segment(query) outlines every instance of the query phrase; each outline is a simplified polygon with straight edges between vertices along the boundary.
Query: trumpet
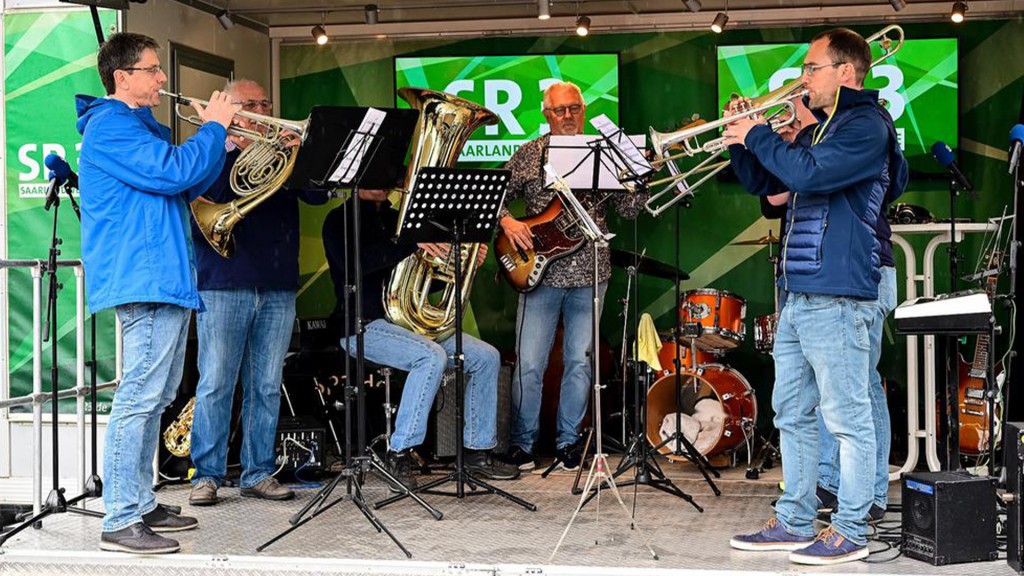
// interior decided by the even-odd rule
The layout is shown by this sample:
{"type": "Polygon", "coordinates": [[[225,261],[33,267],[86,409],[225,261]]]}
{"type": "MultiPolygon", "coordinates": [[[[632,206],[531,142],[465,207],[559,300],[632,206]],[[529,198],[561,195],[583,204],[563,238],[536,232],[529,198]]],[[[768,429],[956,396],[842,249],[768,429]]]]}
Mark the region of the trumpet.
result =
{"type": "MultiPolygon", "coordinates": [[[[222,257],[229,258],[233,253],[234,247],[231,235],[233,227],[250,212],[284,185],[293,170],[299,149],[308,134],[308,119],[299,121],[286,120],[246,111],[238,111],[234,117],[246,120],[252,127],[233,124],[226,129],[229,134],[247,139],[253,142],[243,150],[232,168],[229,180],[231,190],[241,198],[227,203],[216,204],[198,199],[190,203],[194,218],[207,241],[222,257]]],[[[159,90],[160,94],[173,100],[176,117],[193,125],[201,126],[205,122],[196,115],[182,114],[180,105],[189,105],[195,102],[205,106],[209,102],[159,90]]]]}
{"type": "MultiPolygon", "coordinates": [[[[645,208],[651,215],[656,217],[673,205],[685,198],[692,196],[698,188],[729,165],[729,160],[719,159],[727,148],[721,136],[700,144],[697,137],[709,132],[716,132],[725,126],[741,118],[763,114],[775,109],[768,117],[769,124],[776,130],[793,122],[795,118],[795,107],[793,101],[806,95],[801,76],[780,87],[751,101],[751,107],[739,114],[723,118],[710,122],[698,120],[674,132],[664,133],[658,132],[652,127],[650,131],[651,146],[657,156],[654,164],[656,168],[666,167],[671,175],[651,182],[647,186],[666,186],[652,195],[645,204],[645,208]],[[708,154],[698,165],[684,171],[674,161],[686,157],[695,157],[701,154],[708,154]],[[775,121],[782,112],[789,112],[789,118],[775,121]],[[700,177],[695,181],[689,181],[696,176],[700,177]]],[[[899,25],[889,25],[866,39],[868,45],[879,41],[884,53],[870,63],[871,68],[900,51],[904,43],[904,32],[899,25]],[[895,39],[889,37],[890,32],[896,35],[895,39]]]]}

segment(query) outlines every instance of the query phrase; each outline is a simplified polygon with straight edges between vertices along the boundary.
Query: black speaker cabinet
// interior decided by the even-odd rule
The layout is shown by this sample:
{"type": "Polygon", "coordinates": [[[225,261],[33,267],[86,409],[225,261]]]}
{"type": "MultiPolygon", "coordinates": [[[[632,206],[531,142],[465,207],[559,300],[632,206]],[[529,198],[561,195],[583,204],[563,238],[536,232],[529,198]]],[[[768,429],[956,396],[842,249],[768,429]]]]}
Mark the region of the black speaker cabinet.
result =
{"type": "Polygon", "coordinates": [[[902,479],[902,554],[936,565],[980,561],[990,561],[998,558],[996,535],[996,494],[994,482],[988,477],[973,477],[963,473],[943,471],[905,474],[902,479]]]}
{"type": "Polygon", "coordinates": [[[1024,462],[1024,422],[1008,422],[1004,424],[1003,439],[1004,446],[1003,455],[1003,463],[1006,476],[1006,491],[1013,496],[1007,506],[1007,519],[1006,523],[1007,543],[1007,562],[1016,572],[1021,572],[1024,559],[1024,540],[1021,527],[1022,513],[1022,508],[1020,500],[1024,486],[1024,478],[1022,478],[1022,462],[1024,462]]]}
{"type": "MultiPolygon", "coordinates": [[[[434,441],[433,446],[435,458],[456,457],[457,423],[455,416],[455,372],[447,369],[443,376],[441,387],[435,397],[433,425],[434,441]]],[[[512,372],[511,366],[503,364],[499,370],[497,386],[497,404],[496,408],[497,426],[497,444],[492,452],[499,453],[506,452],[509,446],[511,411],[511,390],[512,372]]]]}

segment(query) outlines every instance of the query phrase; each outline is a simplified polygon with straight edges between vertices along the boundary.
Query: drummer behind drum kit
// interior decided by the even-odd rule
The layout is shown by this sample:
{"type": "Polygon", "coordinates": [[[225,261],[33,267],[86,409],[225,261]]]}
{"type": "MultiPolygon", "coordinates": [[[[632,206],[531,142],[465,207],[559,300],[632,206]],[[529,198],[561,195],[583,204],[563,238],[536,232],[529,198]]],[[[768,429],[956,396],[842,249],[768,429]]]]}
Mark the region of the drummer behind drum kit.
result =
{"type": "MultiPolygon", "coordinates": [[[[676,390],[675,361],[679,356],[684,385],[679,410],[686,416],[683,421],[683,432],[691,441],[698,452],[704,456],[733,455],[741,445],[745,446],[750,460],[757,415],[756,395],[746,378],[740,372],[719,361],[724,354],[740,346],[745,338],[746,300],[738,295],[724,290],[705,288],[684,292],[679,306],[680,334],[678,341],[671,337],[663,337],[659,357],[662,369],[656,373],[657,379],[649,389],[647,395],[646,437],[669,459],[681,461],[686,457],[673,454],[670,446],[663,441],[675,431],[676,390]]],[[[772,352],[777,321],[778,298],[776,289],[775,298],[776,312],[754,318],[754,348],[765,355],[772,352]]],[[[766,237],[732,243],[736,245],[777,245],[780,239],[770,232],[766,237]]],[[[768,259],[773,265],[773,277],[777,257],[770,254],[768,259]]]]}

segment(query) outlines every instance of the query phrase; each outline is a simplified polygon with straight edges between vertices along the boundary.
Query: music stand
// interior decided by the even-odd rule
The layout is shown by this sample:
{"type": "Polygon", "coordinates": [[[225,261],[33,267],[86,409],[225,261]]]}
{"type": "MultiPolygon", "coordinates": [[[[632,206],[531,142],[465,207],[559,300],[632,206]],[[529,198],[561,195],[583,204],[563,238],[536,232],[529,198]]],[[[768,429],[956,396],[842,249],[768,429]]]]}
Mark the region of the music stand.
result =
{"type": "MultiPolygon", "coordinates": [[[[507,193],[510,172],[505,170],[460,169],[440,167],[424,167],[418,172],[414,189],[409,191],[410,196],[404,219],[400,224],[397,243],[449,243],[453,247],[455,282],[456,288],[462,285],[462,256],[460,247],[464,243],[490,243],[507,193]]],[[[465,469],[463,455],[464,401],[465,379],[463,350],[462,311],[463,306],[461,289],[455,289],[455,348],[453,360],[455,374],[456,464],[455,470],[446,476],[417,488],[416,492],[464,498],[466,483],[474,490],[471,494],[496,494],[532,511],[537,509],[535,505],[481,480],[465,469]],[[455,482],[455,493],[441,492],[432,489],[449,482],[455,482]],[[483,492],[477,492],[476,487],[483,488],[483,492]]],[[[380,508],[411,495],[407,493],[393,496],[376,503],[375,507],[380,508]]]]}
{"type": "MultiPolygon", "coordinates": [[[[318,138],[329,139],[328,129],[337,130],[339,126],[348,126],[348,135],[338,149],[325,152],[317,147],[317,152],[299,157],[292,178],[302,188],[331,190],[344,185],[351,185],[354,208],[354,234],[356,254],[360,253],[360,214],[358,192],[362,186],[387,187],[395,181],[393,167],[400,164],[405,151],[391,145],[383,145],[391,137],[410,136],[419,113],[413,110],[382,110],[371,108],[317,107],[311,115],[311,136],[315,147],[318,138]]],[[[364,360],[361,297],[362,292],[361,261],[358,257],[355,263],[355,286],[350,288],[355,301],[357,352],[355,386],[349,372],[350,362],[346,355],[345,410],[345,435],[346,467],[295,514],[288,520],[292,526],[255,549],[261,551],[345,499],[352,502],[377,531],[385,533],[409,559],[413,555],[373,513],[362,496],[362,483],[367,469],[374,472],[406,496],[410,496],[439,521],[443,515],[399,482],[377,459],[366,455],[365,421],[364,360]],[[354,393],[356,402],[357,452],[353,451],[351,407],[354,393]],[[329,502],[326,501],[344,477],[346,481],[346,493],[329,502]]],[[[346,297],[345,306],[346,326],[348,322],[349,305],[346,297]]]]}

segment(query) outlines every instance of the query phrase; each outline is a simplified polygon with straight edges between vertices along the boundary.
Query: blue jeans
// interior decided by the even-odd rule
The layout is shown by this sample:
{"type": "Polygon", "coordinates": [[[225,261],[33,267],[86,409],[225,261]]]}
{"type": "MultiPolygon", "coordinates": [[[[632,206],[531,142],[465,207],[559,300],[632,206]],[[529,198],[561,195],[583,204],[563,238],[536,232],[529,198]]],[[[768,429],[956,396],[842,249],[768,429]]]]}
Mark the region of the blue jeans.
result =
{"type": "Polygon", "coordinates": [[[122,367],[124,376],[116,390],[105,437],[103,501],[106,513],[102,523],[103,532],[114,532],[143,521],[141,516],[155,510],[156,500],[153,491],[153,460],[160,434],[160,417],[165,408],[174,400],[183,372],[187,333],[191,310],[170,304],[132,303],[118,306],[116,312],[122,325],[123,343],[122,367]]]}
{"type": "Polygon", "coordinates": [[[197,386],[190,455],[196,468],[191,483],[208,480],[219,486],[224,482],[234,392],[240,375],[243,389],[241,466],[240,487],[247,488],[254,486],[272,474],[276,468],[274,448],[280,404],[282,372],[295,317],[295,292],[290,290],[264,290],[251,288],[200,291],[206,310],[197,315],[199,382],[197,386]]]}
{"type": "MultiPolygon", "coordinates": [[[[538,435],[544,375],[555,336],[560,315],[564,324],[563,343],[564,371],[562,375],[557,422],[556,448],[561,448],[576,442],[579,436],[578,428],[586,413],[591,387],[591,351],[593,300],[592,287],[558,288],[540,285],[534,291],[520,295],[517,317],[517,351],[518,363],[514,371],[512,387],[513,417],[510,443],[531,454],[538,435]]],[[[600,315],[607,282],[598,285],[598,315],[600,315]]]]}
{"type": "Polygon", "coordinates": [[[838,497],[839,509],[832,517],[832,526],[854,544],[865,545],[867,524],[864,519],[871,506],[876,456],[874,428],[869,397],[870,336],[877,315],[875,302],[850,298],[791,292],[780,316],[774,351],[776,378],[772,400],[776,427],[779,431],[785,489],[776,504],[776,514],[780,523],[792,534],[809,537],[814,535],[813,522],[816,515],[815,489],[818,475],[819,437],[816,412],[820,410],[826,426],[838,442],[841,467],[838,497]]]}
{"type": "MultiPolygon", "coordinates": [[[[877,368],[881,355],[882,337],[885,318],[893,311],[897,303],[896,271],[894,267],[881,267],[881,279],[879,285],[879,296],[874,309],[875,315],[870,333],[870,346],[869,369],[870,384],[869,395],[874,426],[876,446],[876,461],[874,487],[874,503],[881,508],[886,508],[889,477],[888,465],[891,440],[891,423],[882,378],[877,368]]],[[[834,436],[827,431],[823,419],[819,413],[820,451],[818,470],[818,484],[833,494],[839,493],[841,471],[839,447],[834,436]]]]}
{"type": "MultiPolygon", "coordinates": [[[[450,357],[455,352],[455,337],[450,337],[438,343],[382,319],[377,319],[366,325],[364,332],[364,352],[367,360],[408,372],[399,406],[394,431],[390,440],[392,450],[397,452],[419,445],[424,441],[429,415],[445,369],[454,365],[450,357]]],[[[463,438],[466,449],[489,450],[496,446],[497,378],[500,366],[500,355],[494,347],[474,337],[464,334],[463,343],[466,377],[463,438]]],[[[356,337],[342,339],[342,344],[354,358],[356,352],[356,337]]]]}

